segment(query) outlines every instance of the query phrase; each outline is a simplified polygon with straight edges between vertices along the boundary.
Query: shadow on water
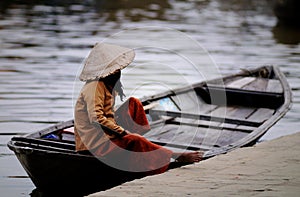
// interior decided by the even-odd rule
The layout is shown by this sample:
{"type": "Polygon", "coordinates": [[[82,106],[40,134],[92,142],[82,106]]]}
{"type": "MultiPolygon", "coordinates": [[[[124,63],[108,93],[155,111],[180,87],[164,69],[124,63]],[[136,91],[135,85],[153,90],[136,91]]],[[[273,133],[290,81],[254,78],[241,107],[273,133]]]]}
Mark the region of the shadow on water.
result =
{"type": "MultiPolygon", "coordinates": [[[[66,183],[65,187],[61,186],[48,188],[45,190],[41,190],[37,188],[34,189],[30,194],[31,197],[66,197],[64,196],[80,197],[85,196],[90,194],[107,190],[120,185],[124,183],[143,178],[147,176],[152,176],[150,175],[146,175],[143,173],[129,173],[122,171],[122,172],[115,174],[114,172],[110,172],[111,178],[112,179],[99,181],[99,179],[91,179],[93,183],[92,185],[90,180],[89,183],[85,182],[85,178],[82,179],[82,184],[77,184],[79,185],[74,186],[74,184],[69,185],[71,184],[66,183]]],[[[184,166],[188,164],[180,163],[171,163],[169,166],[169,170],[175,169],[184,166]]]]}
{"type": "Polygon", "coordinates": [[[289,26],[296,26],[300,27],[300,1],[298,0],[276,0],[276,2],[274,6],[274,13],[280,22],[281,23],[282,23],[289,26]]]}
{"type": "Polygon", "coordinates": [[[296,45],[300,43],[300,1],[298,0],[287,0],[283,1],[281,0],[277,0],[274,6],[273,7],[274,14],[277,18],[277,23],[272,30],[273,36],[274,38],[278,43],[292,45],[296,45]]]}
{"type": "Polygon", "coordinates": [[[272,31],[274,39],[279,43],[283,44],[296,45],[300,43],[300,25],[299,27],[287,25],[279,22],[273,27],[272,31]]]}
{"type": "Polygon", "coordinates": [[[38,188],[33,189],[31,193],[30,194],[31,197],[54,197],[52,196],[59,197],[71,196],[74,197],[80,197],[88,195],[94,193],[107,190],[132,180],[141,178],[144,176],[136,176],[138,177],[133,177],[121,180],[117,179],[116,177],[115,182],[105,182],[99,183],[99,179],[94,181],[95,184],[85,184],[85,180],[83,178],[81,186],[73,186],[67,183],[66,183],[65,187],[63,186],[57,186],[57,188],[54,186],[45,190],[42,190],[38,188]]]}
{"type": "Polygon", "coordinates": [[[38,189],[34,189],[30,194],[31,197],[62,197],[69,196],[76,197],[80,197],[88,195],[100,191],[98,190],[93,190],[87,191],[75,192],[69,191],[64,193],[64,192],[59,191],[47,192],[43,192],[38,189]]]}
{"type": "MultiPolygon", "coordinates": [[[[53,191],[49,192],[48,190],[47,192],[39,190],[40,189],[35,188],[29,195],[32,197],[63,197],[68,196],[77,197],[81,197],[97,192],[105,190],[105,189],[97,188],[92,188],[80,190],[75,190],[75,187],[73,191],[72,190],[66,191],[59,191],[54,188],[53,187],[53,191]]],[[[109,189],[113,187],[112,185],[111,187],[107,188],[106,189],[109,189]]],[[[113,185],[116,186],[118,185],[113,185]]]]}

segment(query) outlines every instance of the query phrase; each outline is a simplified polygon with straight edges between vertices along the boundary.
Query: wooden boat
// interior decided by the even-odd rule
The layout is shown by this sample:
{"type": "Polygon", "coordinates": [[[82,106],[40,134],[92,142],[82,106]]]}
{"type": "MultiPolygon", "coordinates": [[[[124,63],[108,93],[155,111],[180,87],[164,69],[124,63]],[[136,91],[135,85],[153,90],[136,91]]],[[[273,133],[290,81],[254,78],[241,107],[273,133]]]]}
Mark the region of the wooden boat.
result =
{"type": "MultiPolygon", "coordinates": [[[[273,125],[288,111],[291,105],[291,90],[282,72],[275,66],[265,66],[252,70],[244,70],[236,74],[219,79],[197,83],[192,85],[141,99],[150,122],[152,129],[144,135],[150,141],[174,150],[200,150],[205,151],[204,159],[230,151],[237,148],[252,145],[273,125]]],[[[89,187],[89,192],[109,188],[126,181],[141,177],[140,173],[128,172],[112,168],[91,155],[85,155],[75,152],[74,134],[69,130],[73,127],[73,119],[24,136],[14,136],[7,145],[15,154],[37,188],[43,191],[60,190],[69,191],[86,191],[89,187]]],[[[170,167],[176,167],[182,165],[172,160],[170,167]]]]}

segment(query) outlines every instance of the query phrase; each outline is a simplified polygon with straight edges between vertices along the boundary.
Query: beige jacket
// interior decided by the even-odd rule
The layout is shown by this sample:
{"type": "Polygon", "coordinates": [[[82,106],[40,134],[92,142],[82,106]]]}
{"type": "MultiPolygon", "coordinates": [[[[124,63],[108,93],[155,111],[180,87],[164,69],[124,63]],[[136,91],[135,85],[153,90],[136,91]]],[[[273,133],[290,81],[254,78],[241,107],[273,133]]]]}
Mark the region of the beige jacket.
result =
{"type": "Polygon", "coordinates": [[[124,129],[120,126],[116,124],[114,117],[114,113],[113,109],[114,105],[114,97],[106,87],[102,81],[92,81],[86,83],[82,89],[79,96],[75,106],[75,121],[74,125],[75,129],[75,134],[76,150],[79,151],[87,150],[91,150],[98,147],[105,142],[115,136],[109,136],[103,132],[100,128],[96,126],[93,122],[97,122],[103,125],[120,133],[124,132],[124,129]]]}

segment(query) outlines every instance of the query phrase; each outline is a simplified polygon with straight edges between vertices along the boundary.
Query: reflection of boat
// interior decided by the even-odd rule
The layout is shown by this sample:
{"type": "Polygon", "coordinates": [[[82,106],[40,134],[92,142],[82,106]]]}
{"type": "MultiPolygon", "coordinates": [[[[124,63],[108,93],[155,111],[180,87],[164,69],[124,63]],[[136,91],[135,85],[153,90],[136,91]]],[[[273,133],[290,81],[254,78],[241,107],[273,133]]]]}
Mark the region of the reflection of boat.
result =
{"type": "Polygon", "coordinates": [[[97,8],[107,10],[109,11],[121,9],[128,9],[137,8],[145,10],[147,10],[151,9],[151,5],[156,5],[160,7],[158,8],[170,8],[171,6],[168,1],[169,0],[142,0],[144,1],[136,0],[132,0],[128,1],[120,0],[111,1],[107,0],[94,0],[94,2],[97,8]]]}
{"type": "MultiPolygon", "coordinates": [[[[195,84],[142,99],[152,128],[144,137],[156,143],[175,150],[205,150],[205,158],[228,152],[239,147],[252,145],[274,124],[289,110],[291,102],[291,91],[284,76],[276,66],[266,66],[252,70],[245,70],[237,74],[225,77],[220,80],[214,80],[195,84]],[[225,83],[225,87],[219,84],[220,81],[225,83]]],[[[71,130],[73,126],[73,119],[33,133],[25,136],[13,137],[8,144],[9,148],[14,151],[17,157],[37,188],[43,191],[55,190],[82,191],[88,189],[92,191],[105,189],[125,181],[140,177],[139,173],[127,172],[112,168],[90,155],[77,154],[74,149],[74,136],[71,130]]],[[[181,166],[176,162],[172,162],[171,167],[181,166]]]]}
{"type": "Polygon", "coordinates": [[[280,22],[288,25],[299,26],[300,26],[300,1],[298,0],[277,0],[274,7],[274,12],[280,22]]]}
{"type": "Polygon", "coordinates": [[[279,43],[287,44],[296,45],[300,43],[300,26],[298,27],[287,25],[281,23],[277,23],[277,25],[273,27],[272,31],[274,39],[279,43]]]}

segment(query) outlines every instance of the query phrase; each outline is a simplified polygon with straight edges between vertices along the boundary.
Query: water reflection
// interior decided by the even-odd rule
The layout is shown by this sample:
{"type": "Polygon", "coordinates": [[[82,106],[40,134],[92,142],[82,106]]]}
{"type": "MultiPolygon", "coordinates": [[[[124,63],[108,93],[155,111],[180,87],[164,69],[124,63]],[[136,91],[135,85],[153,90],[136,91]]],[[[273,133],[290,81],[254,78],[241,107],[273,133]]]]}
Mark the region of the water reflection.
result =
{"type": "MultiPolygon", "coordinates": [[[[124,21],[124,19],[135,22],[143,20],[167,20],[166,13],[166,9],[170,9],[171,5],[168,0],[129,0],[131,1],[117,0],[112,1],[110,0],[95,0],[87,1],[67,0],[61,1],[45,0],[41,0],[21,1],[13,0],[11,1],[5,1],[0,3],[1,13],[6,15],[8,9],[21,6],[26,12],[26,16],[43,16],[49,14],[53,16],[62,13],[69,15],[75,14],[77,12],[82,13],[91,11],[91,9],[98,13],[100,17],[105,18],[105,21],[124,21]]],[[[55,16],[54,19],[48,24],[57,25],[57,20],[55,16]]],[[[84,17],[82,17],[80,22],[82,23],[86,22],[84,17]]]]}
{"type": "Polygon", "coordinates": [[[280,22],[290,26],[296,26],[300,27],[300,1],[298,0],[276,0],[276,2],[274,6],[274,12],[280,22]]]}
{"type": "Polygon", "coordinates": [[[300,42],[300,27],[292,26],[283,24],[279,22],[274,26],[272,30],[274,39],[279,43],[291,45],[298,45],[300,42]]]}
{"type": "MultiPolygon", "coordinates": [[[[37,189],[32,190],[31,194],[30,192],[30,197],[64,197],[68,196],[73,197],[81,197],[86,196],[92,193],[98,192],[102,189],[98,189],[83,191],[64,191],[57,191],[54,187],[52,192],[44,192],[37,189]]],[[[76,189],[75,187],[74,189],[76,189]]]]}
{"type": "Polygon", "coordinates": [[[217,2],[220,4],[220,10],[225,11],[229,11],[229,12],[233,11],[238,13],[249,12],[245,14],[246,17],[246,14],[249,16],[256,16],[253,14],[262,14],[273,15],[273,12],[271,8],[274,6],[274,0],[265,0],[257,1],[237,0],[231,0],[221,1],[221,0],[217,2]]]}
{"type": "Polygon", "coordinates": [[[107,0],[94,0],[96,12],[101,16],[104,16],[106,19],[106,21],[118,21],[126,19],[136,22],[143,20],[166,20],[165,13],[166,9],[172,8],[168,0],[132,0],[128,1],[118,0],[111,1],[107,0]]]}
{"type": "Polygon", "coordinates": [[[35,5],[40,5],[59,6],[68,6],[68,7],[73,4],[84,4],[86,5],[91,3],[91,0],[81,1],[83,0],[12,0],[8,1],[1,1],[0,4],[0,8],[3,10],[14,7],[16,5],[25,5],[29,7],[31,7],[35,5]]]}

